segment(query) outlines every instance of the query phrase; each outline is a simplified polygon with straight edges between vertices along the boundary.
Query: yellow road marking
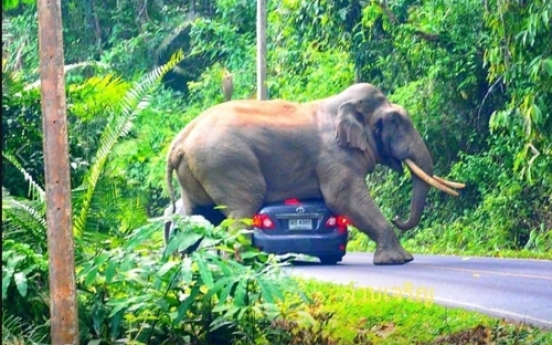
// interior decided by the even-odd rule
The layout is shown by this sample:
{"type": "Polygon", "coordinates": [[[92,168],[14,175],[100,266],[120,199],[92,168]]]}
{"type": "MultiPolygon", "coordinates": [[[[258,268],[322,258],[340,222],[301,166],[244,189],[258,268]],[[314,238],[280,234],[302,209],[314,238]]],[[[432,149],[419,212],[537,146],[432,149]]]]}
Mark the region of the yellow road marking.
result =
{"type": "Polygon", "coordinates": [[[515,273],[502,272],[494,271],[490,271],[474,269],[455,268],[433,265],[425,265],[432,268],[434,268],[447,270],[454,271],[467,272],[475,274],[482,274],[482,273],[498,275],[516,277],[535,279],[542,280],[548,280],[552,281],[552,276],[538,275],[531,274],[515,273]]]}

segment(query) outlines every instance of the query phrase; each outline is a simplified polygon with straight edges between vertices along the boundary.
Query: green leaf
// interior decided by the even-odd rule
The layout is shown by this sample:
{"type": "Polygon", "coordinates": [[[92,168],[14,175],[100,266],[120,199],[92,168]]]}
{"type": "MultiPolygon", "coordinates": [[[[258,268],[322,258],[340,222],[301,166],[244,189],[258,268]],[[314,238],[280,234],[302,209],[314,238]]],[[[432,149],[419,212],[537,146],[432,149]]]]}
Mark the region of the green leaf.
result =
{"type": "Polygon", "coordinates": [[[94,259],[96,265],[99,266],[104,263],[109,259],[109,257],[107,253],[102,253],[96,257],[95,260],[94,259]]]}
{"type": "MultiPolygon", "coordinates": [[[[6,250],[2,252],[2,261],[7,261],[15,252],[16,251],[10,250],[6,250]]],[[[4,208],[4,203],[2,205],[4,208]]]]}
{"type": "Polygon", "coordinates": [[[199,248],[209,248],[217,246],[218,244],[222,242],[223,241],[219,239],[209,238],[206,237],[205,239],[204,237],[200,244],[199,248]]]}
{"type": "Polygon", "coordinates": [[[17,265],[20,262],[26,258],[26,256],[22,255],[15,255],[8,260],[7,267],[10,269],[14,269],[17,265]]]}
{"type": "Polygon", "coordinates": [[[536,104],[532,104],[531,107],[531,117],[532,121],[536,124],[540,124],[542,121],[542,113],[540,109],[536,104]]]}
{"type": "Polygon", "coordinates": [[[27,267],[20,272],[22,272],[26,275],[27,275],[31,272],[38,268],[38,265],[34,264],[32,265],[31,265],[27,267]]]}
{"type": "Polygon", "coordinates": [[[111,317],[118,313],[120,311],[121,311],[128,306],[128,304],[126,300],[125,300],[114,303],[110,303],[108,304],[115,307],[113,309],[109,315],[109,317],[111,317]]]}
{"type": "Polygon", "coordinates": [[[220,306],[224,304],[225,303],[233,288],[236,283],[236,280],[234,280],[229,283],[228,283],[224,289],[221,293],[219,297],[219,301],[217,305],[220,306]]]}
{"type": "Polygon", "coordinates": [[[225,318],[233,318],[235,314],[241,310],[243,309],[235,306],[230,306],[227,310],[225,314],[224,315],[225,318]]]}
{"type": "Polygon", "coordinates": [[[270,283],[259,277],[259,278],[256,283],[260,286],[262,296],[265,301],[272,304],[274,301],[273,294],[271,290],[270,283]]]}
{"type": "Polygon", "coordinates": [[[234,305],[242,307],[243,306],[245,306],[245,298],[248,281],[248,279],[244,279],[240,280],[236,288],[236,290],[234,296],[234,305]]]}
{"type": "MultiPolygon", "coordinates": [[[[227,263],[227,261],[222,261],[218,266],[224,276],[229,276],[233,275],[233,271],[232,271],[227,263]]],[[[220,250],[220,246],[218,246],[217,249],[220,250]]]]}
{"type": "Polygon", "coordinates": [[[271,279],[267,281],[267,279],[262,279],[267,282],[267,287],[274,299],[277,300],[281,301],[285,300],[285,297],[281,287],[286,286],[290,288],[289,284],[293,284],[295,282],[291,281],[290,280],[287,284],[283,285],[281,281],[280,280],[276,281],[271,279]]]}
{"type": "Polygon", "coordinates": [[[159,276],[163,276],[164,275],[171,269],[175,266],[179,264],[179,262],[175,261],[171,261],[167,262],[159,269],[157,273],[159,276]]]}
{"type": "Polygon", "coordinates": [[[14,276],[14,279],[17,289],[23,298],[27,295],[27,287],[28,289],[27,279],[26,275],[21,272],[17,272],[14,276]]]}
{"type": "Polygon", "coordinates": [[[182,233],[178,233],[170,239],[169,242],[165,248],[164,252],[164,256],[169,256],[173,254],[177,249],[181,240],[181,238],[185,235],[182,233]]]}
{"type": "Polygon", "coordinates": [[[543,61],[543,67],[546,72],[550,76],[552,76],[552,59],[550,58],[548,58],[543,61]]]}
{"type": "MultiPolygon", "coordinates": [[[[157,291],[161,290],[163,284],[163,280],[158,276],[154,276],[153,279],[153,289],[157,291]]],[[[169,279],[168,279],[169,281],[171,280],[169,279]]]]}
{"type": "Polygon", "coordinates": [[[2,278],[2,300],[6,299],[7,297],[7,290],[11,282],[11,279],[13,276],[14,271],[10,269],[4,269],[3,267],[2,278]]]}
{"type": "Polygon", "coordinates": [[[115,275],[118,262],[117,260],[113,259],[111,259],[108,263],[105,274],[107,284],[111,283],[115,275]]]}
{"type": "Polygon", "coordinates": [[[225,285],[226,284],[232,280],[232,277],[228,277],[220,279],[212,286],[204,297],[205,301],[210,301],[210,300],[213,295],[218,293],[225,285]]]}
{"type": "Polygon", "coordinates": [[[125,308],[130,307],[134,307],[132,308],[136,309],[135,305],[141,305],[148,300],[149,296],[150,295],[142,295],[140,296],[135,296],[127,298],[117,300],[110,302],[107,303],[107,305],[112,306],[114,306],[114,308],[111,312],[109,316],[110,317],[114,316],[117,313],[125,308]]]}
{"type": "Polygon", "coordinates": [[[151,229],[149,228],[151,225],[145,227],[137,229],[138,230],[133,231],[130,235],[126,237],[127,240],[122,248],[126,251],[130,251],[134,250],[145,242],[151,238],[151,229]]]}
{"type": "Polygon", "coordinates": [[[226,304],[222,305],[215,305],[217,306],[213,307],[212,312],[215,313],[220,314],[218,313],[224,312],[230,309],[230,308],[234,308],[234,306],[226,304]]]}
{"type": "Polygon", "coordinates": [[[29,0],[2,0],[2,9],[3,11],[7,11],[12,9],[16,9],[21,4],[29,5],[33,3],[35,1],[29,0]]]}
{"type": "Polygon", "coordinates": [[[245,252],[244,252],[240,254],[242,260],[246,260],[254,258],[258,256],[260,256],[260,252],[256,252],[252,250],[250,250],[245,252]]]}
{"type": "Polygon", "coordinates": [[[202,235],[194,232],[180,232],[175,235],[169,242],[165,250],[165,256],[170,255],[176,251],[181,252],[188,250],[192,246],[199,240],[203,237],[202,235]]]}
{"type": "Polygon", "coordinates": [[[213,281],[213,277],[211,271],[210,271],[206,262],[201,255],[195,255],[195,262],[197,263],[200,276],[201,276],[203,282],[208,288],[212,288],[214,283],[213,281]]]}
{"type": "Polygon", "coordinates": [[[242,319],[243,321],[244,314],[251,308],[247,307],[243,307],[245,308],[241,308],[241,309],[238,313],[236,319],[241,321],[242,319]]]}
{"type": "Polygon", "coordinates": [[[124,256],[120,263],[119,268],[120,272],[126,272],[132,268],[133,267],[135,267],[135,257],[134,253],[132,253],[124,256]]]}
{"type": "Polygon", "coordinates": [[[346,19],[347,14],[348,10],[348,8],[346,7],[342,8],[338,11],[339,16],[344,22],[346,19]]]}
{"type": "Polygon", "coordinates": [[[210,326],[209,331],[212,332],[213,332],[222,327],[228,325],[232,326],[234,324],[230,321],[227,321],[225,317],[221,316],[213,321],[210,326]]]}
{"type": "Polygon", "coordinates": [[[317,323],[316,322],[312,315],[306,311],[298,311],[297,314],[297,320],[299,324],[304,326],[311,327],[315,325],[317,323]]]}
{"type": "Polygon", "coordinates": [[[191,258],[187,257],[182,260],[181,269],[181,282],[186,285],[190,284],[192,282],[193,276],[192,262],[191,258]]]}
{"type": "Polygon", "coordinates": [[[199,292],[199,285],[194,285],[190,294],[185,300],[178,308],[178,312],[177,316],[174,321],[174,324],[177,324],[181,322],[184,318],[190,307],[194,301],[199,292]]]}
{"type": "Polygon", "coordinates": [[[548,10],[544,10],[541,15],[543,24],[546,26],[550,25],[549,22],[550,19],[548,10]]]}
{"type": "Polygon", "coordinates": [[[109,324],[110,334],[111,338],[115,338],[119,334],[122,323],[123,325],[124,317],[124,312],[120,311],[120,312],[113,314],[112,314],[110,323],[109,324]]]}
{"type": "Polygon", "coordinates": [[[178,251],[180,252],[185,251],[187,250],[203,237],[202,235],[197,233],[191,232],[186,232],[188,233],[183,233],[184,237],[183,235],[180,244],[179,242],[178,251]]]}
{"type": "Polygon", "coordinates": [[[87,274],[85,280],[85,285],[90,285],[96,278],[98,271],[99,266],[94,266],[87,274]]]}
{"type": "MultiPolygon", "coordinates": [[[[44,201],[45,192],[39,184],[35,181],[30,173],[25,170],[17,159],[17,158],[10,154],[6,152],[1,152],[4,159],[12,164],[16,168],[17,168],[28,182],[29,184],[29,193],[32,199],[35,199],[40,201],[44,201]]],[[[45,218],[40,216],[41,224],[46,228],[45,218]]]]}

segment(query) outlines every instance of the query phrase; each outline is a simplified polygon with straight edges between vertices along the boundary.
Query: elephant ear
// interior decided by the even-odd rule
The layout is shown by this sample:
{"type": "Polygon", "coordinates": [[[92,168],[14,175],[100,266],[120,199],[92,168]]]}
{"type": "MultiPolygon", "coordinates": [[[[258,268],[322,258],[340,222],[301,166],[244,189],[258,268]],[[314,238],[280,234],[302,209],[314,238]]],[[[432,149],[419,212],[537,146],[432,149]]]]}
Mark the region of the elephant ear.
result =
{"type": "Polygon", "coordinates": [[[359,115],[363,116],[357,112],[358,102],[345,102],[338,108],[337,123],[337,130],[336,135],[339,146],[357,148],[363,151],[367,150],[369,146],[368,141],[363,123],[358,119],[359,115]]]}

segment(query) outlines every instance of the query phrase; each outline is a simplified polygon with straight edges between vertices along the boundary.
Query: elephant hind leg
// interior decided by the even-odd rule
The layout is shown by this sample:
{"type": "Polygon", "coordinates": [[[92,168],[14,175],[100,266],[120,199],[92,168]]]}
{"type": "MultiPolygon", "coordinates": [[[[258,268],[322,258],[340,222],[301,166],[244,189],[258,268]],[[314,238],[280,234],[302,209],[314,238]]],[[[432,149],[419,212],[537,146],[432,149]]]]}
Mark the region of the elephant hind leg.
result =
{"type": "Polygon", "coordinates": [[[232,193],[225,193],[216,188],[206,188],[207,192],[215,202],[219,209],[227,218],[237,220],[248,218],[252,218],[257,211],[261,208],[264,201],[265,188],[264,185],[254,184],[247,186],[242,186],[238,188],[232,193]]]}
{"type": "Polygon", "coordinates": [[[239,219],[250,218],[258,211],[264,201],[266,193],[266,183],[258,162],[255,156],[242,147],[238,145],[232,148],[239,151],[234,154],[221,154],[219,150],[204,150],[188,156],[180,162],[177,172],[183,195],[189,195],[189,214],[196,214],[201,215],[215,225],[219,225],[225,218],[239,219]],[[235,159],[239,154],[242,158],[238,165],[235,159]]]}
{"type": "Polygon", "coordinates": [[[237,171],[230,171],[223,175],[206,179],[209,183],[204,183],[203,187],[208,195],[225,215],[228,218],[236,220],[247,218],[252,218],[257,211],[261,208],[264,202],[266,193],[266,183],[262,174],[258,167],[250,167],[251,171],[241,174],[237,171]]]}

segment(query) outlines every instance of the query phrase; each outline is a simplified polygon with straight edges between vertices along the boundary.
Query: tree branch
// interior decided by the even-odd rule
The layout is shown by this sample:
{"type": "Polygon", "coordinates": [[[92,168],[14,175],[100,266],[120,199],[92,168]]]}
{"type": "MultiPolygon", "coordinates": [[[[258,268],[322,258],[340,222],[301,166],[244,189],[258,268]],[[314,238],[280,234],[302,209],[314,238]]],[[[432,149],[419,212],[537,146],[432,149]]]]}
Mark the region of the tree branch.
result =
{"type": "Polygon", "coordinates": [[[386,0],[382,0],[382,1],[376,3],[384,12],[387,16],[392,24],[399,24],[399,23],[396,17],[389,7],[386,0]]]}
{"type": "Polygon", "coordinates": [[[443,41],[441,37],[437,34],[429,33],[419,30],[415,30],[414,33],[417,36],[423,39],[424,40],[431,42],[441,42],[443,41]]]}

